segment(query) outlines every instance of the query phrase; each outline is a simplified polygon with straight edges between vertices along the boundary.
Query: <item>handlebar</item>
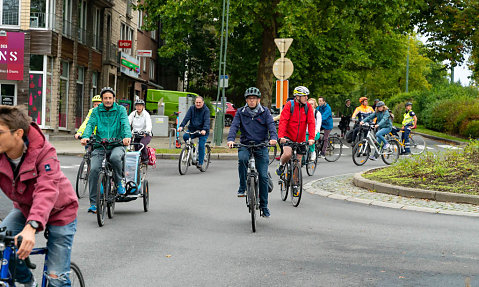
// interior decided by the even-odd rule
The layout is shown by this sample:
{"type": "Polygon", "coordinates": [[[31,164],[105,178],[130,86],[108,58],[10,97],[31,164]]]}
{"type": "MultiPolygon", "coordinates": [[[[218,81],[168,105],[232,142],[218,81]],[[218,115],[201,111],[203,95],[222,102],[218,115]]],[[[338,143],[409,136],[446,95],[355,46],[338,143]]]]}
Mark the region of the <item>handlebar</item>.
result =
{"type": "Polygon", "coordinates": [[[184,133],[186,133],[190,135],[201,134],[201,131],[198,130],[194,132],[184,131],[184,133]]]}
{"type": "MultiPolygon", "coordinates": [[[[10,231],[6,231],[6,228],[2,228],[1,230],[0,228],[0,243],[4,243],[6,247],[15,247],[15,236],[12,236],[10,231]]],[[[20,235],[17,240],[18,242],[18,246],[20,246],[22,242],[22,238],[20,235]]]]}
{"type": "Polygon", "coordinates": [[[236,143],[233,144],[233,148],[241,148],[239,147],[253,148],[270,147],[276,147],[276,145],[271,145],[267,142],[257,144],[255,143],[248,144],[236,143]]]}
{"type": "Polygon", "coordinates": [[[301,146],[308,146],[309,144],[309,142],[307,141],[299,143],[298,142],[294,142],[288,139],[286,139],[286,143],[282,144],[285,145],[289,145],[298,147],[301,146]]]}

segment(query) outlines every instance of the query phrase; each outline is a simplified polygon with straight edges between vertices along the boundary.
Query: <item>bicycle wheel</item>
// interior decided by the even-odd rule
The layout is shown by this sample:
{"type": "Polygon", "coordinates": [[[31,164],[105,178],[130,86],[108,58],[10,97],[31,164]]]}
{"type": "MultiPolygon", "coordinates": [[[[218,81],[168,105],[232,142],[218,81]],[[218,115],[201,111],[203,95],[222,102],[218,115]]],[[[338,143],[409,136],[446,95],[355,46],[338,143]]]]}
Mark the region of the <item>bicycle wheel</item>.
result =
{"type": "Polygon", "coordinates": [[[182,150],[179,157],[179,162],[178,166],[179,168],[179,172],[181,175],[185,175],[188,169],[190,157],[189,154],[189,147],[187,146],[185,146],[182,150]]]}
{"type": "Polygon", "coordinates": [[[99,226],[102,227],[104,224],[106,212],[106,194],[108,189],[109,181],[108,177],[104,172],[100,172],[98,180],[97,189],[97,201],[96,199],[97,207],[97,221],[99,226]]]}
{"type": "Polygon", "coordinates": [[[89,160],[87,160],[83,159],[80,165],[77,173],[76,184],[76,192],[77,196],[79,199],[84,197],[87,189],[90,170],[90,165],[89,160]]]}
{"type": "Polygon", "coordinates": [[[203,164],[201,167],[200,171],[203,172],[204,172],[208,169],[210,161],[211,151],[211,147],[208,145],[206,145],[205,148],[205,155],[204,159],[203,164]]]}
{"type": "Polygon", "coordinates": [[[316,170],[318,158],[318,154],[316,154],[316,156],[314,160],[311,160],[311,153],[308,153],[308,158],[306,162],[306,170],[308,175],[310,176],[314,175],[315,170],[316,170]]]}
{"type": "Polygon", "coordinates": [[[86,286],[85,285],[84,279],[80,269],[76,263],[72,262],[70,264],[70,272],[71,270],[69,277],[70,277],[71,285],[73,287],[78,287],[76,286],[82,287],[86,286]]]}
{"type": "Polygon", "coordinates": [[[423,137],[417,134],[410,134],[409,138],[410,148],[411,154],[415,155],[420,154],[424,151],[426,147],[426,143],[423,137]]]}
{"type": "Polygon", "coordinates": [[[326,149],[325,156],[325,160],[329,162],[333,162],[337,161],[340,157],[342,153],[343,144],[339,138],[335,136],[333,136],[328,138],[328,145],[326,149]]]}
{"type": "Polygon", "coordinates": [[[400,147],[398,143],[394,140],[389,140],[388,142],[390,146],[388,150],[383,152],[381,156],[383,161],[387,164],[389,165],[396,162],[398,160],[400,153],[400,147]]]}
{"type": "Polygon", "coordinates": [[[248,206],[251,217],[252,231],[252,232],[256,232],[256,206],[255,189],[257,188],[254,177],[249,177],[248,181],[247,194],[248,206]]]}
{"type": "Polygon", "coordinates": [[[114,214],[116,198],[117,187],[114,185],[113,180],[114,179],[110,178],[109,187],[107,190],[107,211],[108,217],[109,219],[113,218],[114,214]]]}
{"type": "Polygon", "coordinates": [[[145,180],[143,183],[143,192],[142,196],[143,198],[143,202],[144,212],[147,212],[149,208],[149,191],[148,180],[145,180]]]}
{"type": "Polygon", "coordinates": [[[353,161],[356,165],[360,166],[364,165],[367,161],[369,157],[371,149],[370,148],[369,144],[366,140],[362,140],[355,144],[352,151],[352,157],[353,161]]]}
{"type": "Polygon", "coordinates": [[[299,162],[295,162],[293,166],[293,170],[292,175],[290,180],[291,184],[291,200],[294,207],[298,206],[300,202],[302,194],[302,171],[299,162]]]}
{"type": "Polygon", "coordinates": [[[285,166],[284,173],[281,178],[279,182],[280,186],[281,194],[281,198],[284,202],[287,199],[289,187],[290,183],[289,182],[290,168],[290,164],[288,161],[285,166]]]}

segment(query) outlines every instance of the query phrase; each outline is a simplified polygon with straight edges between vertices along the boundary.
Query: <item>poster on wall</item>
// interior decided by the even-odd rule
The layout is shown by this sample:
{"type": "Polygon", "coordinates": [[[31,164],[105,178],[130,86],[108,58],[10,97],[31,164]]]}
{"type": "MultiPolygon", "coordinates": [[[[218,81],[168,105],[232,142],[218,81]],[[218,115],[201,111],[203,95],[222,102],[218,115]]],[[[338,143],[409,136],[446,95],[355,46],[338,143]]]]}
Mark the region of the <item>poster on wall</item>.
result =
{"type": "Polygon", "coordinates": [[[14,97],[12,96],[2,96],[1,99],[1,103],[2,105],[6,105],[13,106],[14,104],[14,97]]]}
{"type": "Polygon", "coordinates": [[[43,87],[42,83],[43,83],[43,74],[29,74],[29,97],[28,112],[30,117],[32,117],[32,120],[38,124],[41,124],[42,117],[41,115],[42,109],[43,87]]]}
{"type": "Polygon", "coordinates": [[[6,32],[6,36],[0,36],[0,80],[16,80],[21,81],[23,80],[24,64],[24,32],[6,32]]]}

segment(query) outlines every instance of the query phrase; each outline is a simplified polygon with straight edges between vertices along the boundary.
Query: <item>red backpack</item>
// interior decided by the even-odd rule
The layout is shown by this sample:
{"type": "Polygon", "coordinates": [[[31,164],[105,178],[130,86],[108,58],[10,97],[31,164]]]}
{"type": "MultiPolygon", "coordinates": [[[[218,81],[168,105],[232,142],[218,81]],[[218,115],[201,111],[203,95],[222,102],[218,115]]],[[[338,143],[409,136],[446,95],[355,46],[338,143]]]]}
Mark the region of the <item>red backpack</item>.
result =
{"type": "Polygon", "coordinates": [[[153,166],[156,168],[156,150],[153,148],[148,146],[147,148],[148,156],[148,165],[153,166]]]}

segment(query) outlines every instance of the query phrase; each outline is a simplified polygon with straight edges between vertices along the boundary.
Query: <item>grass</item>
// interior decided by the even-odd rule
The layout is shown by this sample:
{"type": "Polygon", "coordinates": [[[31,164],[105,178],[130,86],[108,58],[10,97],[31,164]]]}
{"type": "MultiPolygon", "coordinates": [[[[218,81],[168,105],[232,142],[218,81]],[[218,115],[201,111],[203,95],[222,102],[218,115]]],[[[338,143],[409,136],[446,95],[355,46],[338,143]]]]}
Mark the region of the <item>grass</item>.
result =
{"type": "Polygon", "coordinates": [[[461,150],[452,150],[439,154],[429,152],[419,155],[401,159],[396,165],[366,173],[363,177],[373,180],[396,185],[432,190],[475,195],[479,195],[479,140],[473,140],[461,150]]]}

